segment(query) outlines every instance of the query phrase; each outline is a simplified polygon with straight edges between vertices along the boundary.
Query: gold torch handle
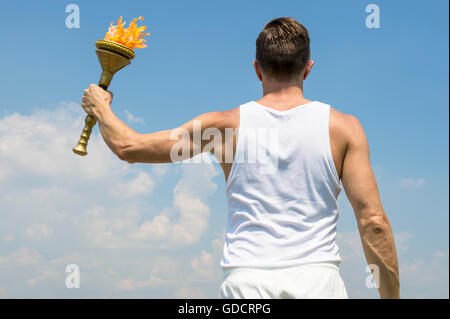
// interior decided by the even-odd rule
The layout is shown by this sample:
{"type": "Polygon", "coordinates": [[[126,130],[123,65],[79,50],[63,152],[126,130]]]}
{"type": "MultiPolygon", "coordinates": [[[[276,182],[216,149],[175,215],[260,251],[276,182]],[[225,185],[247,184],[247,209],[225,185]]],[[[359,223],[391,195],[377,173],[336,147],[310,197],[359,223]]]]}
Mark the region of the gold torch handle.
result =
{"type": "MultiPolygon", "coordinates": [[[[92,130],[92,128],[96,125],[97,121],[93,116],[87,115],[85,119],[85,125],[82,132],[79,140],[77,145],[73,148],[73,152],[78,155],[83,156],[87,156],[87,146],[92,130]]],[[[108,72],[103,71],[99,82],[99,86],[105,90],[107,90],[108,86],[112,79],[113,75],[108,72]]]]}
{"type": "Polygon", "coordinates": [[[73,148],[73,152],[78,155],[83,156],[87,155],[87,151],[86,149],[92,130],[92,129],[96,124],[97,120],[93,117],[91,115],[87,115],[85,119],[85,125],[82,132],[79,140],[77,145],[73,148]]]}

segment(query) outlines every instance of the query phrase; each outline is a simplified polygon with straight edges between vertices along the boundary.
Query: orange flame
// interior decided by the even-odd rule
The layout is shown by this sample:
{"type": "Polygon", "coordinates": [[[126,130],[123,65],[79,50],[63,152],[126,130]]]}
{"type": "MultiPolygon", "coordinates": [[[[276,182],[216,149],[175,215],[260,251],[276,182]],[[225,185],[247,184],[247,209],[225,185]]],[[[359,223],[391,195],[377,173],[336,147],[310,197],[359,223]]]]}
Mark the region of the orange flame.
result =
{"type": "Polygon", "coordinates": [[[149,33],[144,33],[146,26],[137,27],[137,20],[144,20],[144,17],[135,18],[130,24],[128,28],[123,28],[126,22],[122,22],[122,17],[120,17],[117,22],[117,27],[111,23],[108,31],[105,35],[105,40],[113,41],[126,46],[131,49],[148,47],[145,43],[147,41],[143,37],[151,34],[149,33]]]}

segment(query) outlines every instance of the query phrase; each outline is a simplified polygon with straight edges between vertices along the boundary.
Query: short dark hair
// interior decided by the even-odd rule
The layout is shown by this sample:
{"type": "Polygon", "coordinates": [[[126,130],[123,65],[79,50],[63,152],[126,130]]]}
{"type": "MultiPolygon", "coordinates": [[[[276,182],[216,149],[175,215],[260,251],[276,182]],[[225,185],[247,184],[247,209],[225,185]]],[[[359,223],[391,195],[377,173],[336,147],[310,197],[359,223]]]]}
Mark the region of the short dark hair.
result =
{"type": "Polygon", "coordinates": [[[279,80],[290,80],[302,73],[310,57],[310,39],[307,29],[295,19],[288,17],[282,17],[269,21],[259,35],[256,41],[256,60],[266,75],[271,78],[279,80]]]}

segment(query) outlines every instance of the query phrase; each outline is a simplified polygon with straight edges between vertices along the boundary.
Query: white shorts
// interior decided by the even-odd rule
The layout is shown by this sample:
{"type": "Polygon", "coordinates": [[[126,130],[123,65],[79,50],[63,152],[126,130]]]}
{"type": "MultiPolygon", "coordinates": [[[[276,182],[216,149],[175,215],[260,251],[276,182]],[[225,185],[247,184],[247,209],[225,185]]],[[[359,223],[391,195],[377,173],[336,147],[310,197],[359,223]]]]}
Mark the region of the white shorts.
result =
{"type": "Polygon", "coordinates": [[[283,298],[306,299],[321,299],[325,298],[336,299],[346,299],[348,298],[345,286],[343,281],[339,274],[338,264],[326,262],[327,263],[313,263],[291,267],[279,268],[228,268],[224,269],[224,279],[221,285],[218,297],[228,299],[266,299],[283,298]]]}

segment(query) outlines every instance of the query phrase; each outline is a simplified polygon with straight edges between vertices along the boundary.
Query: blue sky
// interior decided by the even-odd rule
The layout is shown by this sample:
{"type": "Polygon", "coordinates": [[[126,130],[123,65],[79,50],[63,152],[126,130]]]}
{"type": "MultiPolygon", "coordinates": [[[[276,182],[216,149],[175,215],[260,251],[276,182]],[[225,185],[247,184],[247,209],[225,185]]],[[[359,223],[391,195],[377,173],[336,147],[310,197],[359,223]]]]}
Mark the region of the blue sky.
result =
{"type": "MultiPolygon", "coordinates": [[[[448,297],[448,175],[448,105],[448,2],[398,1],[189,1],[137,1],[122,3],[115,1],[74,1],[80,8],[80,29],[69,29],[65,27],[67,1],[2,2],[0,25],[3,31],[1,56],[3,80],[0,90],[0,296],[55,296],[184,297],[188,296],[213,297],[221,276],[218,261],[226,214],[223,176],[217,166],[210,165],[201,169],[184,164],[151,166],[123,164],[110,154],[95,129],[89,157],[73,158],[70,149],[81,131],[83,114],[78,104],[83,90],[89,83],[97,83],[100,71],[93,42],[103,37],[109,25],[122,15],[128,21],[141,15],[150,32],[148,48],[136,50],[136,59],[115,77],[110,88],[115,92],[113,107],[118,116],[141,133],[173,128],[204,112],[230,109],[261,96],[261,89],[252,67],[256,37],[266,22],[278,16],[292,16],[304,24],[310,31],[312,58],[317,62],[305,84],[305,97],[329,104],[342,112],[354,115],[361,121],[369,140],[372,161],[384,206],[393,227],[399,251],[403,297],[448,297]],[[155,248],[153,243],[168,237],[155,238],[145,233],[145,222],[163,216],[173,224],[191,230],[189,212],[178,205],[182,199],[204,207],[193,214],[202,221],[196,238],[175,239],[168,247],[155,248]],[[77,260],[85,277],[77,291],[64,288],[64,265],[77,260]],[[380,5],[381,29],[367,29],[365,8],[370,2],[380,5]],[[111,243],[126,242],[123,248],[111,243]],[[141,231],[142,237],[132,237],[141,231]]],[[[352,211],[342,190],[340,201],[341,213],[339,224],[340,244],[344,259],[341,269],[350,297],[377,298],[376,291],[364,287],[365,265],[352,211]]]]}

